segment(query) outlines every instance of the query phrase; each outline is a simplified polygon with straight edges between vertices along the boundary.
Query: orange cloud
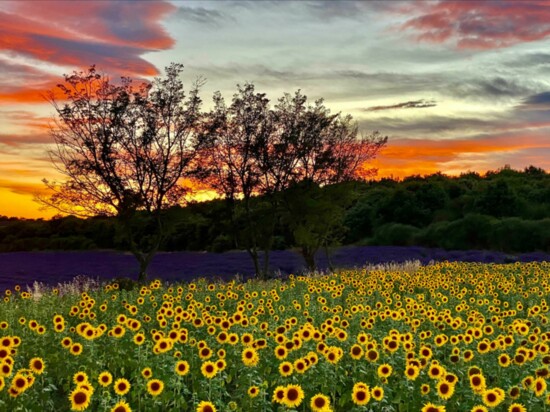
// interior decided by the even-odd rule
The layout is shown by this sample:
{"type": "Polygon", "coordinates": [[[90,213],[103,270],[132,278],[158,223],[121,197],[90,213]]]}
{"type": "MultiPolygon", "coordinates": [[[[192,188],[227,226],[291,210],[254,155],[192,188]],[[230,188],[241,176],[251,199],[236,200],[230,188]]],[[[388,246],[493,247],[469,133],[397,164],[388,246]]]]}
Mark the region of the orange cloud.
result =
{"type": "Polygon", "coordinates": [[[18,182],[5,179],[0,179],[0,188],[11,191],[13,193],[26,196],[30,195],[39,194],[43,195],[49,193],[44,184],[40,182],[36,183],[18,182]]]}
{"type": "MultiPolygon", "coordinates": [[[[379,169],[377,177],[392,177],[401,178],[415,174],[430,174],[441,171],[441,172],[455,174],[469,171],[472,160],[466,161],[466,158],[476,157],[478,164],[486,165],[486,170],[475,170],[481,172],[505,166],[501,163],[503,156],[518,152],[517,160],[525,159],[525,166],[532,164],[532,160],[541,160],[521,156],[521,151],[536,150],[550,150],[550,142],[545,135],[514,134],[502,136],[486,136],[470,139],[437,140],[429,139],[402,139],[390,140],[387,147],[383,149],[378,157],[371,165],[379,169]]],[[[543,168],[550,165],[534,164],[543,168]]]]}

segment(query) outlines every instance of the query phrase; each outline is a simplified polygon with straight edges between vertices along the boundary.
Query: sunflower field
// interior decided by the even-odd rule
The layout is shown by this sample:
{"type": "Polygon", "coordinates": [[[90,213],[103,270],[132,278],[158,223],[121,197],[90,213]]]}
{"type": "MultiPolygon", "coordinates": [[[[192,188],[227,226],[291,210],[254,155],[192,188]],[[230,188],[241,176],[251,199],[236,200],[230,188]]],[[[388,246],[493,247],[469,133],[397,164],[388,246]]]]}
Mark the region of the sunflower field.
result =
{"type": "Polygon", "coordinates": [[[5,291],[0,306],[0,411],[221,411],[340,411],[425,412],[550,411],[550,392],[546,386],[550,376],[550,338],[547,297],[550,292],[550,262],[506,265],[444,262],[421,267],[414,271],[353,269],[328,275],[292,276],[287,280],[214,283],[204,279],[188,284],[164,285],[157,280],[127,292],[114,283],[80,294],[61,294],[56,288],[38,297],[18,287],[5,291]]]}

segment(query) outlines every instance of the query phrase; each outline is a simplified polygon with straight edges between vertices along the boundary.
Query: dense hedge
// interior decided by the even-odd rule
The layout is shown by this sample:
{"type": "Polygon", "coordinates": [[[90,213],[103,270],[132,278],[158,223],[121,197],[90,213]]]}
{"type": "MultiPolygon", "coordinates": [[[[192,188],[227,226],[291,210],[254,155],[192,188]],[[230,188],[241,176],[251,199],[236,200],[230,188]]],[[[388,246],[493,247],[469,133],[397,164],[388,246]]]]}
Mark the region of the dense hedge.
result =
{"type": "MultiPolygon", "coordinates": [[[[340,244],[417,245],[450,249],[489,249],[507,252],[550,251],[550,175],[541,169],[530,167],[521,172],[505,168],[482,176],[471,172],[454,178],[439,174],[422,177],[413,176],[400,181],[389,179],[354,184],[353,189],[356,193],[353,202],[344,216],[340,244]]],[[[75,217],[56,218],[48,221],[19,219],[0,217],[0,252],[11,251],[61,249],[126,249],[125,245],[118,235],[116,221],[108,218],[79,219],[75,217]]],[[[205,250],[219,252],[235,248],[224,200],[216,200],[208,202],[191,204],[184,208],[173,208],[167,212],[171,230],[161,248],[168,251],[187,250],[205,250]]],[[[292,235],[282,219],[277,225],[273,245],[274,250],[294,247],[292,235]]]]}

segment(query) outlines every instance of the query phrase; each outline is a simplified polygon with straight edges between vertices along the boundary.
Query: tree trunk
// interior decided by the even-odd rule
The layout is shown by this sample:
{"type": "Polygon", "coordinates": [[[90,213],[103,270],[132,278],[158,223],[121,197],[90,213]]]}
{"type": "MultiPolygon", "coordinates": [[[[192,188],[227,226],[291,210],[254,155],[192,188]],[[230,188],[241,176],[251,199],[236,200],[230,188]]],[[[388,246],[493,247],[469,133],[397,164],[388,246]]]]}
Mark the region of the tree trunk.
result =
{"type": "Polygon", "coordinates": [[[252,249],[248,248],[247,251],[251,257],[253,261],[255,273],[255,277],[261,279],[262,277],[262,272],[260,268],[259,258],[258,253],[256,249],[252,249]]]}
{"type": "Polygon", "coordinates": [[[260,266],[258,252],[258,243],[257,239],[256,226],[254,221],[252,217],[252,213],[250,205],[250,198],[245,198],[244,201],[246,215],[247,219],[248,229],[250,235],[251,245],[247,250],[252,258],[255,270],[255,277],[262,280],[262,272],[260,266]]]}
{"type": "Polygon", "coordinates": [[[334,272],[334,268],[329,251],[329,248],[327,243],[324,244],[324,249],[327,260],[328,269],[332,272],[334,272]]]}
{"type": "Polygon", "coordinates": [[[139,263],[139,267],[138,280],[139,283],[144,283],[146,280],[148,276],[147,274],[147,270],[150,264],[155,253],[154,252],[150,252],[146,254],[138,252],[137,254],[134,254],[136,257],[139,263]]]}
{"type": "Polygon", "coordinates": [[[301,253],[305,261],[307,269],[311,272],[315,271],[316,267],[315,260],[314,254],[315,256],[315,250],[316,249],[305,246],[304,245],[301,249],[301,253]]]}
{"type": "Polygon", "coordinates": [[[131,253],[135,256],[139,264],[138,282],[143,283],[148,279],[147,270],[154,256],[159,250],[163,237],[163,226],[160,216],[155,216],[156,224],[156,231],[154,243],[143,250],[136,241],[135,237],[139,235],[132,230],[132,223],[130,219],[123,219],[122,222],[129,244],[131,253]]]}
{"type": "Polygon", "coordinates": [[[264,251],[264,258],[263,256],[264,261],[264,265],[262,273],[262,280],[267,280],[269,272],[269,261],[270,247],[267,247],[264,251]]]}

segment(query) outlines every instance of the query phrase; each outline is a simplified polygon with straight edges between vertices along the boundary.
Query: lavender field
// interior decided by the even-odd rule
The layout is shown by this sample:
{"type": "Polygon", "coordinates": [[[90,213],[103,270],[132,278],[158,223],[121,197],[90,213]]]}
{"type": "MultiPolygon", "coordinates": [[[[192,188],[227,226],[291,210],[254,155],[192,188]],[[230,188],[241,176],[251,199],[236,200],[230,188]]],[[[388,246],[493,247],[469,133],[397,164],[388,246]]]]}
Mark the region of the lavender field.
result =
{"type": "MultiPolygon", "coordinates": [[[[120,277],[128,277],[135,278],[138,268],[137,262],[131,254],[105,251],[94,251],[90,252],[20,252],[0,254],[0,290],[12,287],[17,284],[24,285],[37,281],[51,285],[72,280],[77,275],[83,275],[104,280],[120,277]]],[[[500,252],[482,251],[449,251],[419,247],[359,246],[355,247],[344,247],[334,250],[331,258],[335,267],[347,268],[380,263],[418,260],[425,265],[431,261],[454,261],[496,263],[519,261],[525,262],[550,260],[550,254],[538,252],[510,256],[500,252]]],[[[229,279],[240,273],[245,279],[253,275],[253,267],[247,252],[235,252],[218,253],[184,252],[160,253],[154,258],[149,271],[150,278],[160,278],[167,281],[185,281],[201,277],[229,279]]],[[[270,262],[271,269],[282,274],[297,273],[304,269],[304,264],[300,255],[292,251],[272,251],[270,262]]],[[[319,254],[317,258],[319,269],[324,270],[328,267],[324,254],[319,254]]]]}

